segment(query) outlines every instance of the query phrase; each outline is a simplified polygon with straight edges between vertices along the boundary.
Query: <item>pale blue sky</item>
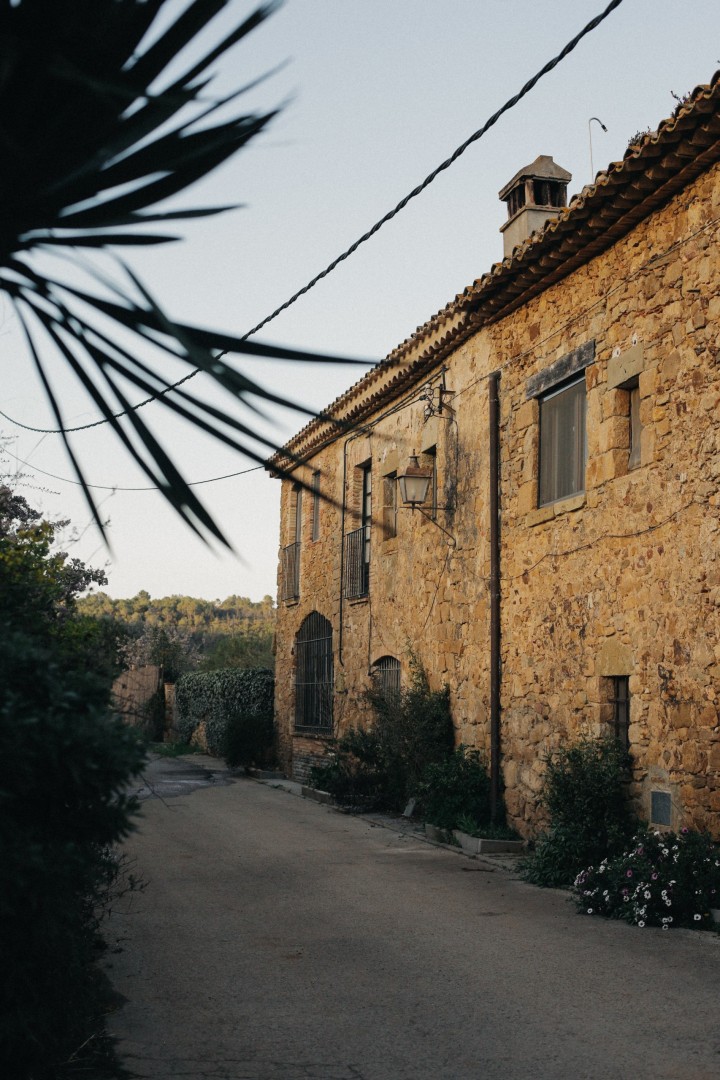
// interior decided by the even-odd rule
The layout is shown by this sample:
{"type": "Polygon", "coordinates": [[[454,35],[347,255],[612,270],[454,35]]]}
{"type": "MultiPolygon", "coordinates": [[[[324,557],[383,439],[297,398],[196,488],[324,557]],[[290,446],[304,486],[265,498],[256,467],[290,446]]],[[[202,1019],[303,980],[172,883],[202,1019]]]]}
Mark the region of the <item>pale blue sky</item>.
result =
{"type": "MultiPolygon", "coordinates": [[[[184,197],[183,205],[241,202],[244,209],[188,226],[184,243],[136,255],[131,263],[173,316],[241,335],[323,268],[439,164],[605,5],[602,0],[412,0],[287,0],[286,5],[223,60],[211,92],[218,95],[287,60],[285,67],[247,95],[242,108],[286,106],[264,136],[184,197]]],[[[623,4],[520,104],[390,224],[315,289],[258,335],[261,340],[379,360],[502,256],[500,187],[522,166],[544,152],[572,172],[571,193],[590,180],[588,118],[598,116],[609,132],[592,125],[595,170],[622,156],[630,136],[670,115],[678,95],[709,79],[720,64],[720,4],[715,0],[625,0],[623,4]]],[[[85,532],[73,552],[96,566],[108,561],[111,595],[187,593],[212,598],[237,593],[259,599],[276,586],[279,484],[260,472],[199,488],[242,558],[217,552],[194,538],[154,492],[98,492],[111,522],[112,555],[104,549],[76,487],[37,474],[37,482],[50,490],[29,493],[50,515],[69,517],[85,532]]],[[[29,425],[55,427],[26,357],[9,305],[0,299],[0,339],[6,370],[2,410],[29,425]]],[[[149,405],[144,413],[191,481],[233,472],[250,464],[149,405]]],[[[311,369],[255,362],[248,369],[282,392],[320,409],[360,376],[358,368],[311,369]]],[[[132,487],[146,484],[105,427],[74,437],[91,483],[132,487]]],[[[2,421],[3,432],[16,437],[10,447],[36,467],[69,478],[73,474],[58,436],[34,436],[2,421]]],[[[58,369],[58,382],[74,424],[96,419],[94,408],[58,369]]],[[[275,430],[283,440],[305,422],[292,414],[275,417],[275,430]]],[[[231,0],[218,26],[254,8],[243,0],[231,0]]],[[[169,380],[185,372],[167,369],[169,380]]]]}

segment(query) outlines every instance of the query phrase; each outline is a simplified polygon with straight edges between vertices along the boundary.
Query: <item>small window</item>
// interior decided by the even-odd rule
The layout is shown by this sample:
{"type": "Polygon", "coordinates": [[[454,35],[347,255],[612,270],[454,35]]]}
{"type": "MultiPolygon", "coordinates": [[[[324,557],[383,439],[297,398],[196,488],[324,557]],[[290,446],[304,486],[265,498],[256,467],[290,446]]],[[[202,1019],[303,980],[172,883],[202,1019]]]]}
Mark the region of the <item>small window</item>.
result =
{"type": "Polygon", "coordinates": [[[373,672],[373,679],[376,691],[384,697],[389,698],[399,694],[401,686],[401,668],[400,661],[394,657],[387,655],[382,657],[376,662],[373,672]]]}
{"type": "Polygon", "coordinates": [[[383,540],[387,540],[397,537],[397,475],[395,471],[383,477],[383,540]]]}
{"type": "Polygon", "coordinates": [[[610,704],[612,708],[611,723],[615,736],[625,749],[629,749],[630,699],[628,676],[613,676],[611,680],[611,691],[610,704]]]}
{"type": "Polygon", "coordinates": [[[302,489],[300,485],[296,484],[293,488],[294,510],[294,539],[295,543],[300,544],[302,537],[302,489]]]}
{"type": "Polygon", "coordinates": [[[344,543],[344,568],[343,572],[344,594],[349,599],[364,597],[369,594],[372,520],[372,482],[371,461],[358,468],[356,495],[359,499],[357,514],[361,526],[346,535],[344,543]]]}
{"type": "Polygon", "coordinates": [[[371,465],[369,461],[362,469],[362,494],[361,517],[361,526],[363,530],[363,572],[364,590],[367,594],[369,586],[370,552],[372,515],[372,470],[371,465]]]}
{"type": "Polygon", "coordinates": [[[312,477],[313,506],[312,515],[312,540],[317,541],[320,536],[320,477],[321,475],[319,471],[314,471],[312,477]]]}
{"type": "Polygon", "coordinates": [[[585,378],[584,374],[570,383],[551,391],[540,398],[540,456],[538,505],[542,506],[584,492],[585,488],[585,469],[587,456],[586,437],[586,399],[585,378]]]}
{"type": "Polygon", "coordinates": [[[629,433],[630,437],[629,442],[630,448],[628,462],[628,469],[633,470],[641,465],[641,434],[642,428],[640,420],[640,393],[637,379],[633,385],[628,386],[629,398],[629,433]]]}

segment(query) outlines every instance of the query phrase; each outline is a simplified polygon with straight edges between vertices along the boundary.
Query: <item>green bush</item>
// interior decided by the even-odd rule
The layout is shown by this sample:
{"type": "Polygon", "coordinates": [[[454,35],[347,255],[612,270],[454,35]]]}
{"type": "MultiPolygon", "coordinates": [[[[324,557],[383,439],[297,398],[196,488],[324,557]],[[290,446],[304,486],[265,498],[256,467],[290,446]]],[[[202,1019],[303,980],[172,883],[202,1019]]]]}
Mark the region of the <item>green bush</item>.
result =
{"type": "Polygon", "coordinates": [[[709,835],[684,828],[679,834],[642,831],[635,836],[628,850],[595,866],[590,866],[578,875],[573,886],[574,898],[579,911],[624,920],[639,927],[659,926],[666,930],[679,927],[710,928],[713,924],[711,909],[720,906],[720,852],[709,835]]]}
{"type": "Polygon", "coordinates": [[[176,686],[177,727],[182,738],[189,742],[199,724],[204,721],[208,750],[224,757],[230,766],[257,764],[266,764],[272,756],[274,675],[266,669],[228,669],[210,672],[197,672],[182,676],[176,686]]]}
{"type": "Polygon", "coordinates": [[[557,751],[548,758],[542,801],[549,813],[550,823],[547,831],[538,839],[535,852],[523,865],[523,877],[532,883],[548,887],[570,888],[579,870],[621,850],[637,828],[637,820],[630,808],[626,790],[629,761],[628,754],[614,737],[608,737],[596,741],[584,740],[557,751]]]}
{"type": "Polygon", "coordinates": [[[4,970],[0,995],[0,1065],[5,1076],[40,1078],[49,1063],[63,1061],[101,1026],[96,973],[97,925],[95,907],[108,888],[108,849],[127,832],[134,803],[123,790],[130,775],[138,770],[143,756],[133,732],[119,722],[108,721],[105,712],[83,700],[84,682],[54,667],[48,654],[32,650],[25,641],[4,638],[0,679],[3,702],[0,712],[0,759],[5,763],[0,788],[0,849],[2,853],[2,885],[0,889],[0,953],[4,970]],[[32,658],[42,663],[25,672],[30,682],[27,691],[17,686],[19,671],[32,658]],[[15,661],[15,673],[8,677],[7,665],[15,661]]]}
{"type": "Polygon", "coordinates": [[[312,767],[310,774],[310,784],[317,789],[330,793],[336,801],[347,807],[366,809],[382,806],[386,801],[386,778],[382,758],[382,748],[376,733],[372,730],[352,729],[338,741],[335,752],[325,764],[312,767]]]}
{"type": "Polygon", "coordinates": [[[0,993],[0,1073],[21,1080],[45,1080],[103,1025],[97,968],[98,905],[104,902],[118,869],[111,846],[128,832],[135,804],[125,791],[130,777],[140,769],[144,754],[135,732],[109,716],[109,699],[113,662],[98,663],[98,641],[75,616],[74,603],[78,591],[103,576],[51,548],[56,527],[40,520],[23,499],[0,487],[0,594],[3,598],[3,642],[0,651],[0,759],[4,764],[0,785],[0,951],[3,975],[0,993]]]}
{"type": "Polygon", "coordinates": [[[445,759],[427,765],[417,788],[422,814],[427,821],[441,828],[449,830],[460,827],[460,821],[472,822],[474,827],[489,823],[491,818],[489,777],[484,763],[477,751],[460,746],[445,759]]]}
{"type": "Polygon", "coordinates": [[[338,801],[347,805],[377,806],[395,810],[403,808],[410,797],[416,795],[423,773],[430,763],[439,761],[451,754],[454,743],[454,733],[449,704],[449,690],[447,686],[437,691],[431,690],[424,671],[419,663],[411,659],[411,686],[391,695],[373,689],[366,695],[375,715],[371,730],[352,730],[338,741],[333,763],[311,770],[311,783],[331,793],[338,801]]]}

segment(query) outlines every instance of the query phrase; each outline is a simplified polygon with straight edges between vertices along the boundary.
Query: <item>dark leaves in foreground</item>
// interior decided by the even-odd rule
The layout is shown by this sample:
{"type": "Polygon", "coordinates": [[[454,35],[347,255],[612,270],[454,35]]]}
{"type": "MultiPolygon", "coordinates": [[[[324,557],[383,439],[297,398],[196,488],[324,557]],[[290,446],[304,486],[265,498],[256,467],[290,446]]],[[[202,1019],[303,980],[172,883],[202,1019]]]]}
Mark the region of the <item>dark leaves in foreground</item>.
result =
{"type": "MultiPolygon", "coordinates": [[[[82,251],[164,243],[178,238],[163,230],[179,220],[217,213],[232,207],[162,211],[157,205],[181,192],[235,154],[268,125],[274,113],[227,116],[227,108],[247,87],[221,99],[211,99],[209,68],[262,22],[277,4],[266,4],[234,27],[198,59],[194,57],[182,75],[167,77],[167,69],[226,6],[226,0],[193,0],[154,36],[148,32],[168,0],[0,0],[0,146],[4,166],[0,172],[0,286],[11,298],[59,428],[66,428],[61,401],[50,380],[47,358],[61,356],[138,465],[196,532],[205,530],[223,540],[220,531],[134,406],[128,391],[155,397],[173,412],[258,462],[264,457],[254,446],[276,447],[259,435],[252,424],[217,408],[186,389],[168,392],[157,366],[165,354],[208,374],[252,411],[261,400],[291,404],[233,368],[217,354],[232,352],[295,360],[341,360],[258,343],[172,322],[122,261],[123,285],[101,276],[82,251]],[[88,272],[95,283],[88,289],[78,284],[88,272]],[[46,272],[47,255],[54,255],[55,272],[46,272]]],[[[95,505],[66,431],[62,435],[89,504],[95,505]]]]}

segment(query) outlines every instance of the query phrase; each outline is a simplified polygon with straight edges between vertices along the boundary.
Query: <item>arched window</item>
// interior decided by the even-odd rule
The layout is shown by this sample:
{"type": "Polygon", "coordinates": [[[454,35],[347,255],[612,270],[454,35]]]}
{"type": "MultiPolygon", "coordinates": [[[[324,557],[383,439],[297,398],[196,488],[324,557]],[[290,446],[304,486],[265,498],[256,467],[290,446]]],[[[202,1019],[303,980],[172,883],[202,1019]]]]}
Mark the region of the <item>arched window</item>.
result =
{"type": "Polygon", "coordinates": [[[374,682],[378,691],[387,697],[399,694],[401,686],[401,668],[400,661],[394,657],[387,655],[379,658],[376,662],[373,669],[374,682]]]}
{"type": "Polygon", "coordinates": [[[333,682],[332,624],[318,612],[312,612],[304,619],[296,636],[296,669],[295,728],[301,730],[328,732],[332,730],[333,682]]]}

